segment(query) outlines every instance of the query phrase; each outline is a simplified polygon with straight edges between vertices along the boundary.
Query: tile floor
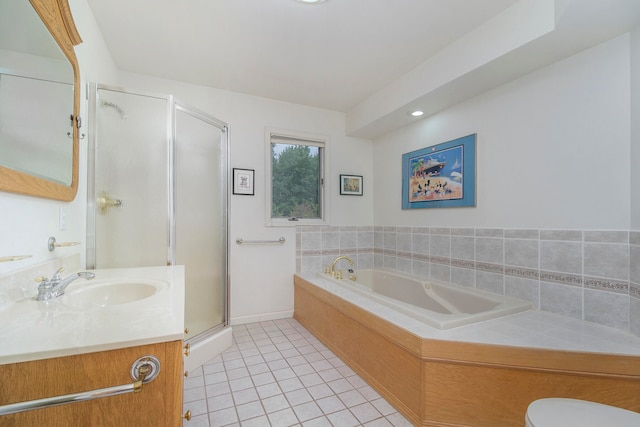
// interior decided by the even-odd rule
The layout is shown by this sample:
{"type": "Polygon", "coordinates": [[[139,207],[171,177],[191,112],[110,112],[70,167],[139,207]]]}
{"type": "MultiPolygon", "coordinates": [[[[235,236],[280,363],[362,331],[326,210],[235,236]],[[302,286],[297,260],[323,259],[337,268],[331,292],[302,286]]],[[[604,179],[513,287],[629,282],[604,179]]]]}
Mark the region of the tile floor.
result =
{"type": "Polygon", "coordinates": [[[185,427],[262,426],[331,426],[338,427],[361,426],[412,426],[409,422],[382,397],[294,319],[281,319],[250,324],[233,326],[233,346],[195,371],[190,373],[184,384],[184,410],[191,410],[192,418],[190,422],[184,422],[185,427]]]}

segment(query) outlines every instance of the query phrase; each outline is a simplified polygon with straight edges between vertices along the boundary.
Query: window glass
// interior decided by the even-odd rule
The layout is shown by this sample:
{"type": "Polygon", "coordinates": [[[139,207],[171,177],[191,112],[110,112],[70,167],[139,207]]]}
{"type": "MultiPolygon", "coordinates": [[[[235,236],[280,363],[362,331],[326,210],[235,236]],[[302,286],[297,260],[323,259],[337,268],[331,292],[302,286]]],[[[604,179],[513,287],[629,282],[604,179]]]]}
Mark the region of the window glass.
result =
{"type": "Polygon", "coordinates": [[[324,175],[324,158],[325,142],[321,137],[293,135],[269,132],[267,136],[268,146],[268,162],[267,166],[270,185],[268,189],[267,208],[267,225],[286,225],[290,226],[306,224],[323,224],[325,220],[324,175]]]}
{"type": "Polygon", "coordinates": [[[272,218],[321,218],[320,191],[321,174],[320,167],[321,163],[320,159],[321,147],[293,144],[271,143],[272,177],[272,205],[271,214],[272,218]]]}

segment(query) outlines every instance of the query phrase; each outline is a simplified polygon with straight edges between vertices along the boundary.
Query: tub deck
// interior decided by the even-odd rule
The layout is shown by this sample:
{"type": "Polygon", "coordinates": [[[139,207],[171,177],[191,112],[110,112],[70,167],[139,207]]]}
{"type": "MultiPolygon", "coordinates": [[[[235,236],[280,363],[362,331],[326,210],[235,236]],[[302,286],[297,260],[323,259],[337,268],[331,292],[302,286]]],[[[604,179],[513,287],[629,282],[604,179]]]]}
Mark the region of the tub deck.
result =
{"type": "MultiPolygon", "coordinates": [[[[640,340],[632,339],[624,354],[612,354],[575,349],[569,338],[566,348],[535,348],[535,338],[529,348],[523,342],[516,345],[500,344],[500,337],[479,333],[479,324],[461,328],[467,331],[429,331],[429,327],[417,335],[415,325],[405,328],[372,312],[385,312],[385,306],[363,308],[346,299],[358,300],[346,291],[331,289],[330,283],[324,287],[313,284],[323,280],[295,275],[294,280],[295,318],[340,357],[414,424],[424,426],[465,426],[474,427],[523,426],[527,406],[536,399],[547,397],[567,397],[594,401],[640,412],[640,340]],[[474,341],[461,339],[466,333],[479,338],[474,341]]],[[[486,321],[483,326],[490,330],[492,321],[486,321]]]]}

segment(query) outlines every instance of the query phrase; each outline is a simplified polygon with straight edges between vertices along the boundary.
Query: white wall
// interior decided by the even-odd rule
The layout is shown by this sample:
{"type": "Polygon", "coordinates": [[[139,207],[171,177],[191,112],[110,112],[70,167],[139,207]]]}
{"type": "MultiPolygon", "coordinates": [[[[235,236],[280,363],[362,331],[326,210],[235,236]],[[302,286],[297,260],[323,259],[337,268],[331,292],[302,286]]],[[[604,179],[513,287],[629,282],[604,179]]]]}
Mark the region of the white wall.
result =
{"type": "MultiPolygon", "coordinates": [[[[49,236],[55,236],[58,242],[75,241],[85,242],[86,204],[86,141],[80,141],[80,179],[78,193],[74,201],[67,203],[14,194],[0,192],[0,257],[10,255],[29,254],[34,256],[25,260],[6,263],[0,263],[0,275],[8,273],[55,258],[79,253],[84,261],[85,245],[57,249],[51,254],[46,247],[49,236]],[[64,231],[59,230],[59,210],[63,210],[66,217],[66,227],[64,231]]],[[[85,0],[71,0],[70,4],[76,25],[84,42],[75,48],[80,65],[82,80],[113,81],[117,74],[109,53],[105,46],[92,14],[85,0]]],[[[86,117],[84,97],[82,95],[83,105],[81,116],[86,117]]],[[[80,131],[86,133],[86,127],[80,131]]]]}
{"type": "MultiPolygon", "coordinates": [[[[118,72],[105,45],[92,13],[85,0],[71,0],[70,4],[83,43],[76,47],[83,83],[91,81],[145,91],[175,95],[187,103],[229,123],[231,167],[256,169],[256,193],[254,197],[230,196],[230,235],[232,243],[237,236],[246,239],[270,239],[284,236],[288,241],[283,247],[239,247],[233,242],[230,246],[232,294],[231,317],[237,321],[247,321],[290,313],[293,309],[292,276],[295,270],[295,232],[293,228],[265,228],[265,162],[264,127],[275,127],[325,135],[329,137],[328,154],[328,193],[331,225],[373,225],[372,199],[372,152],[370,141],[345,136],[344,114],[175,82],[118,72]],[[363,197],[338,196],[338,177],[339,173],[363,174],[365,193],[363,197]]],[[[86,217],[86,141],[81,141],[80,187],[76,199],[70,204],[4,193],[0,193],[0,255],[34,254],[29,260],[0,264],[0,275],[52,258],[77,253],[81,255],[84,263],[85,245],[77,246],[51,253],[46,248],[47,237],[54,235],[61,241],[85,241],[86,217]],[[65,232],[58,231],[59,208],[64,208],[67,218],[67,227],[65,232]]],[[[86,119],[86,98],[82,93],[82,114],[86,119]]],[[[89,132],[85,125],[81,132],[89,132]]]]}
{"type": "Polygon", "coordinates": [[[630,36],[626,34],[514,81],[417,123],[374,140],[375,193],[374,198],[375,225],[381,225],[571,229],[630,229],[630,65],[629,54],[630,36]],[[477,208],[401,210],[401,154],[450,140],[477,132],[477,208]]]}
{"type": "MultiPolygon", "coordinates": [[[[640,25],[637,25],[630,34],[631,52],[631,112],[631,165],[640,165],[640,25]]],[[[631,228],[635,230],[640,230],[640,190],[640,167],[636,167],[631,169],[631,228]]]]}
{"type": "MultiPolygon", "coordinates": [[[[293,229],[264,227],[265,164],[264,127],[274,127],[328,135],[330,219],[332,225],[389,225],[596,229],[627,229],[640,223],[630,219],[631,202],[640,203],[631,193],[630,69],[629,48],[632,39],[637,64],[638,30],[553,65],[403,129],[380,137],[372,146],[369,141],[345,136],[344,114],[144,76],[117,72],[85,0],[71,0],[71,7],[84,43],[76,48],[83,80],[118,85],[137,90],[172,94],[230,124],[231,167],[256,169],[256,196],[230,196],[231,317],[236,323],[281,315],[293,309],[291,276],[295,270],[295,233],[293,229]],[[471,133],[478,133],[477,208],[401,211],[400,206],[400,157],[404,153],[471,133]],[[364,175],[364,197],[338,196],[338,176],[341,172],[364,175]],[[239,247],[233,243],[236,237],[248,239],[270,239],[282,236],[288,240],[283,247],[239,247]]],[[[0,256],[26,253],[35,255],[29,260],[0,264],[0,275],[50,258],[78,253],[84,256],[84,245],[49,254],[45,240],[53,234],[61,241],[84,240],[86,200],[86,142],[81,142],[80,190],[74,203],[63,203],[0,192],[0,256]],[[67,231],[58,231],[59,208],[66,210],[67,231]]],[[[634,80],[636,114],[638,76],[634,80]]],[[[637,145],[637,124],[633,134],[637,145]]]]}
{"type": "Polygon", "coordinates": [[[329,137],[327,151],[328,157],[327,192],[331,225],[373,225],[372,202],[372,191],[367,191],[372,182],[372,151],[370,141],[345,136],[345,119],[344,114],[183,83],[121,72],[120,81],[122,87],[145,92],[173,94],[186,103],[204,111],[227,123],[229,130],[231,167],[254,169],[256,179],[255,196],[230,195],[229,229],[230,233],[231,321],[237,323],[290,315],[293,309],[293,294],[292,277],[295,271],[295,228],[265,227],[266,152],[265,143],[265,126],[324,135],[329,137]],[[365,195],[361,197],[338,196],[338,177],[341,172],[365,176],[365,195]],[[234,239],[241,237],[246,240],[263,239],[277,239],[282,236],[286,238],[284,246],[237,246],[234,239]]]}

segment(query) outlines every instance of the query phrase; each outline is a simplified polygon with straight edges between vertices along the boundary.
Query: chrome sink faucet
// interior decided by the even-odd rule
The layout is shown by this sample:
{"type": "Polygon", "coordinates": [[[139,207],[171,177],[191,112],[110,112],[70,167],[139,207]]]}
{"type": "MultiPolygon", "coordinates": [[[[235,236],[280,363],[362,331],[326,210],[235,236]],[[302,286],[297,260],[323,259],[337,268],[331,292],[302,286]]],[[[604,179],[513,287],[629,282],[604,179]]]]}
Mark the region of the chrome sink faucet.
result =
{"type": "Polygon", "coordinates": [[[95,278],[95,274],[90,272],[79,272],[63,278],[61,274],[64,270],[62,266],[50,279],[44,276],[36,278],[36,282],[39,282],[38,293],[36,300],[41,301],[52,299],[64,294],[66,287],[75,280],[82,277],[88,280],[95,278]]]}
{"type": "MultiPolygon", "coordinates": [[[[351,267],[355,267],[355,264],[349,257],[345,256],[338,256],[333,262],[331,268],[330,273],[332,277],[336,277],[336,273],[335,268],[337,263],[341,260],[345,260],[349,262],[351,266],[351,267]]],[[[340,276],[341,276],[341,272],[338,272],[340,276]]]]}

